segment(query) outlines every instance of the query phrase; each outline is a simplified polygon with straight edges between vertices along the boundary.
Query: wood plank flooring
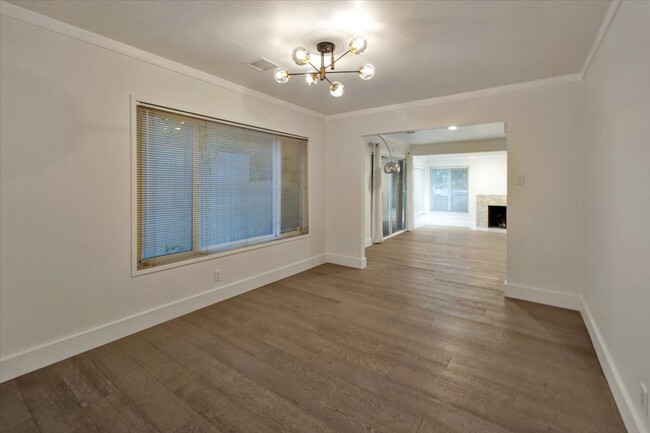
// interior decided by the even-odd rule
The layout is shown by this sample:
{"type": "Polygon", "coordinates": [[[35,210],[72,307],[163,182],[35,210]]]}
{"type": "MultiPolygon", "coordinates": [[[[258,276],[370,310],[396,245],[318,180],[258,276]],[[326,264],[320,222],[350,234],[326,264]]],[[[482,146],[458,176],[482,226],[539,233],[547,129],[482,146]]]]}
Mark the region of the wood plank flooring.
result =
{"type": "Polygon", "coordinates": [[[503,298],[502,286],[505,273],[505,234],[429,226],[407,233],[367,249],[368,267],[364,270],[324,265],[217,304],[7,382],[0,385],[0,432],[138,432],[347,433],[556,432],[601,433],[625,430],[579,313],[503,298]]]}

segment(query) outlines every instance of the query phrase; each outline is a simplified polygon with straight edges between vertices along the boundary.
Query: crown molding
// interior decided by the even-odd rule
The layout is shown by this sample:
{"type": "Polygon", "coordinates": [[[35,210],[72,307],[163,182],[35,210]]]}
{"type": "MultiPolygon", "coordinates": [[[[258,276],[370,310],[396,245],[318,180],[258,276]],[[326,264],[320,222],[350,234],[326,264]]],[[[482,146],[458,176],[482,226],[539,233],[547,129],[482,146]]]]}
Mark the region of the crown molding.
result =
{"type": "Polygon", "coordinates": [[[622,1],[620,0],[612,0],[610,4],[593,43],[580,73],[581,80],[584,80],[586,75],[588,72],[592,62],[614,18],[622,1]]]}
{"type": "Polygon", "coordinates": [[[0,14],[27,24],[71,38],[92,45],[138,60],[229,90],[273,104],[321,119],[326,119],[326,115],[248,88],[216,76],[151,53],[60,21],[1,0],[0,5],[0,14]]]}
{"type": "Polygon", "coordinates": [[[581,82],[581,74],[577,73],[573,74],[526,82],[462,93],[445,96],[413,101],[399,104],[395,104],[330,115],[326,116],[328,121],[360,116],[428,106],[472,99],[502,94],[512,93],[571,83],[577,83],[581,82]]]}
{"type": "Polygon", "coordinates": [[[456,94],[370,108],[329,115],[323,114],[232,82],[219,77],[94,33],[0,0],[0,14],[34,26],[132,58],[229,90],[234,91],[282,107],[327,121],[421,107],[522,91],[582,81],[587,73],[590,65],[621,3],[621,0],[612,0],[598,33],[580,73],[567,75],[456,94]]]}

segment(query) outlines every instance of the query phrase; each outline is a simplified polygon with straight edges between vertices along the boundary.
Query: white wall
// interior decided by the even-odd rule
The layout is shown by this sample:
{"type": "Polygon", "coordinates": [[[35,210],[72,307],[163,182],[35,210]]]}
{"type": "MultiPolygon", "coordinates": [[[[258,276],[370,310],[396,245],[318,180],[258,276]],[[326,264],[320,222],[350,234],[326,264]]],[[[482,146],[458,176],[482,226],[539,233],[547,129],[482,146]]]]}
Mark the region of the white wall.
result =
{"type": "Polygon", "coordinates": [[[426,224],[459,226],[476,229],[476,195],[507,195],[507,152],[491,152],[477,154],[414,156],[414,167],[424,167],[426,171],[426,178],[424,198],[426,213],[421,215],[415,215],[415,227],[426,224]],[[468,212],[435,212],[430,210],[430,170],[435,167],[468,167],[469,193],[468,212]]]}
{"type": "Polygon", "coordinates": [[[602,360],[609,361],[611,369],[604,367],[629,431],[650,431],[650,419],[641,412],[639,383],[644,382],[650,390],[650,231],[647,226],[650,219],[650,8],[650,2],[633,2],[623,1],[602,42],[585,77],[583,90],[584,128],[583,160],[584,174],[584,303],[592,319],[594,330],[600,341],[594,341],[602,360]],[[626,401],[632,411],[627,411],[621,401],[626,401]],[[633,427],[635,417],[639,430],[633,427]],[[615,382],[617,374],[621,387],[615,382]]]}
{"type": "Polygon", "coordinates": [[[287,104],[253,96],[199,79],[31,25],[3,15],[0,22],[1,97],[1,220],[0,351],[3,380],[232,295],[325,261],[325,121],[322,117],[287,108],[287,104]],[[304,239],[142,276],[131,278],[131,203],[132,199],[130,101],[130,95],[203,114],[309,137],[310,238],[304,239]],[[214,290],[213,270],[222,269],[221,290],[214,290]]]}
{"type": "Polygon", "coordinates": [[[329,117],[327,124],[327,200],[338,204],[327,208],[327,248],[329,253],[359,258],[364,258],[364,232],[365,228],[364,197],[366,187],[363,158],[367,155],[362,136],[380,132],[428,129],[450,125],[465,125],[507,121],[508,143],[508,265],[507,274],[508,284],[527,288],[549,290],[574,302],[581,291],[581,223],[581,183],[575,181],[581,158],[579,104],[580,85],[575,76],[492,92],[408,104],[329,117]],[[518,174],[526,174],[526,185],[518,186],[514,182],[518,174]],[[556,224],[558,215],[562,215],[563,225],[556,224]]]}
{"type": "Polygon", "coordinates": [[[411,145],[409,149],[413,155],[421,155],[473,153],[500,151],[507,151],[507,138],[491,138],[493,139],[469,140],[463,141],[445,142],[417,145],[411,145]]]}

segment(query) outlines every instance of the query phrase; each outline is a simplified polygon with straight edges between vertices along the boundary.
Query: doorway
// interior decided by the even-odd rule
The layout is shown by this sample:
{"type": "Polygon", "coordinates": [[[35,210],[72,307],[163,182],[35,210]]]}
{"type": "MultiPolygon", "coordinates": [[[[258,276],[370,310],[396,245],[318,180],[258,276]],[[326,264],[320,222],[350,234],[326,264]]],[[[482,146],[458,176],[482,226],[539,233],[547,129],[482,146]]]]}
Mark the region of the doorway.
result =
{"type": "Polygon", "coordinates": [[[488,219],[488,206],[507,206],[507,135],[504,121],[484,124],[454,126],[424,130],[385,133],[365,136],[368,157],[365,161],[365,171],[368,181],[365,196],[365,247],[379,243],[386,238],[427,225],[462,227],[472,230],[506,233],[505,217],[490,225],[488,219]],[[389,161],[399,166],[399,172],[391,171],[389,175],[381,172],[389,161]]]}

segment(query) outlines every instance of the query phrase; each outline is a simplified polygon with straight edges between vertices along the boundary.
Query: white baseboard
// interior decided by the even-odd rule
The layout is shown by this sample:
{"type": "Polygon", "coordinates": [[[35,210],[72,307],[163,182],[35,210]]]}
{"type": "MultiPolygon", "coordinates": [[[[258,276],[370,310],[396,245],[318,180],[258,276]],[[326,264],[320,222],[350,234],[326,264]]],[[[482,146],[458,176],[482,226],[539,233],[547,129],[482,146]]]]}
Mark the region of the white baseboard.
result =
{"type": "Polygon", "coordinates": [[[475,225],[470,222],[458,221],[451,220],[447,221],[443,220],[427,220],[426,225],[442,226],[457,227],[471,228],[475,225]]]}
{"type": "Polygon", "coordinates": [[[628,433],[650,433],[644,426],[642,416],[638,411],[633,399],[624,384],[612,356],[588,307],[583,300],[582,296],[506,283],[504,293],[506,297],[579,311],[587,328],[589,335],[598,357],[599,361],[628,433]]]}
{"type": "Polygon", "coordinates": [[[583,299],[581,313],[599,360],[601,366],[622,418],[628,433],[648,433],[648,430],[644,427],[641,414],[637,410],[637,406],[634,404],[635,400],[630,395],[623,382],[609,350],[591,313],[583,299]]]}
{"type": "Polygon", "coordinates": [[[493,228],[489,228],[477,227],[475,226],[470,229],[476,231],[491,232],[498,233],[507,234],[507,229],[493,228]]]}
{"type": "Polygon", "coordinates": [[[199,309],[271,283],[322,264],[326,263],[326,255],[324,254],[210,290],[182,299],[109,323],[15,354],[6,357],[0,360],[0,382],[6,381],[118,339],[199,309]]]}
{"type": "Polygon", "coordinates": [[[367,265],[367,261],[365,257],[361,258],[347,256],[334,254],[326,254],[326,262],[329,263],[345,266],[360,269],[364,269],[367,265]]]}
{"type": "Polygon", "coordinates": [[[581,296],[543,289],[529,287],[505,282],[504,293],[505,297],[533,302],[572,310],[580,311],[582,306],[582,300],[581,296]]]}

